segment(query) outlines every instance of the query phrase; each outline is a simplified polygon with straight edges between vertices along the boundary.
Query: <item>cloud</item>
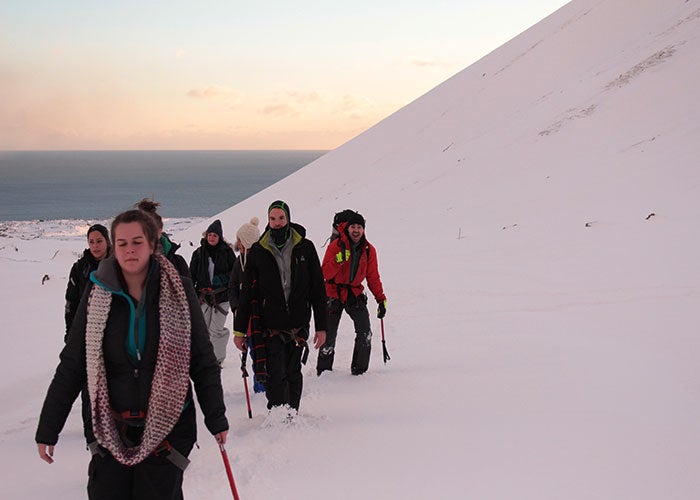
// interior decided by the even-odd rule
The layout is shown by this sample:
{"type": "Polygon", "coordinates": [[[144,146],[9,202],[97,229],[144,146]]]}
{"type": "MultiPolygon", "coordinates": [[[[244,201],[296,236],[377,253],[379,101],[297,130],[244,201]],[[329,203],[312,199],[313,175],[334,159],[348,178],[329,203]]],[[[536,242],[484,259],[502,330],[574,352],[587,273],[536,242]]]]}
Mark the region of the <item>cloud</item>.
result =
{"type": "Polygon", "coordinates": [[[315,91],[305,92],[294,91],[290,91],[286,94],[291,98],[298,104],[305,105],[303,104],[322,103],[323,100],[319,92],[315,91]]]}
{"type": "Polygon", "coordinates": [[[266,106],[260,110],[260,113],[265,115],[280,116],[295,116],[299,114],[293,107],[288,104],[275,104],[266,106]]]}
{"type": "Polygon", "coordinates": [[[187,96],[194,99],[210,99],[225,96],[232,96],[237,97],[238,93],[233,89],[226,87],[214,85],[198,88],[187,91],[187,96]]]}
{"type": "Polygon", "coordinates": [[[346,94],[342,96],[339,104],[333,112],[335,114],[349,114],[353,116],[359,116],[356,112],[371,107],[371,101],[365,97],[346,94]]]}
{"type": "Polygon", "coordinates": [[[303,110],[306,110],[312,106],[324,105],[324,100],[319,91],[306,91],[308,92],[294,90],[290,90],[283,93],[283,99],[278,96],[272,100],[274,103],[266,106],[259,110],[260,114],[276,116],[299,116],[303,110]]]}
{"type": "Polygon", "coordinates": [[[328,92],[315,90],[306,91],[288,90],[267,101],[266,105],[261,105],[258,112],[263,115],[280,117],[317,116],[321,114],[342,115],[346,117],[355,118],[363,116],[370,109],[374,107],[374,103],[365,96],[351,94],[335,95],[328,92]]]}
{"type": "Polygon", "coordinates": [[[443,61],[435,60],[429,60],[413,59],[410,63],[411,65],[416,66],[421,68],[444,67],[448,67],[451,65],[443,61]]]}

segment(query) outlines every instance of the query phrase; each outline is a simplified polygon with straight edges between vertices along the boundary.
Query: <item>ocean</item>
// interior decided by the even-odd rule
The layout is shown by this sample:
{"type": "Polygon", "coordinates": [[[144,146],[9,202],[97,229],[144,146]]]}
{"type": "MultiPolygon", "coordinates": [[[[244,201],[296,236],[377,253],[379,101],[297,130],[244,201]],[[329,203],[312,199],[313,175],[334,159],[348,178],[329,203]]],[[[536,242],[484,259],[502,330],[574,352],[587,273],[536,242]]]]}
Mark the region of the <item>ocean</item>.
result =
{"type": "Polygon", "coordinates": [[[165,218],[211,217],[280,180],[323,155],[326,151],[276,151],[0,151],[0,221],[104,220],[130,208],[145,196],[161,203],[159,213],[165,218]]]}

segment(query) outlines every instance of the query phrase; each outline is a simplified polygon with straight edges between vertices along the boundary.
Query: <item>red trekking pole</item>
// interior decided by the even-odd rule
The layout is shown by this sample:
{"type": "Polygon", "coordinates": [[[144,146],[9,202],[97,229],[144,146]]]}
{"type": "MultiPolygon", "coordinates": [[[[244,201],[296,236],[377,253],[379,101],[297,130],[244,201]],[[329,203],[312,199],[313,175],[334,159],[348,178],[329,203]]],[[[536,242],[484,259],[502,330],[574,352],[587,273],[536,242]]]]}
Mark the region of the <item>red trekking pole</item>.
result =
{"type": "Polygon", "coordinates": [[[381,325],[382,340],[383,354],[383,358],[385,365],[387,361],[391,359],[387,350],[385,340],[384,327],[384,323],[383,318],[380,319],[381,325]]]}
{"type": "Polygon", "coordinates": [[[227,474],[234,500],[240,500],[235,484],[228,457],[225,449],[223,444],[219,443],[220,450],[227,474]]]}
{"type": "Polygon", "coordinates": [[[248,387],[247,380],[249,376],[246,366],[247,351],[244,351],[241,355],[241,365],[242,377],[244,385],[248,414],[249,418],[252,419],[252,413],[248,387]]]}

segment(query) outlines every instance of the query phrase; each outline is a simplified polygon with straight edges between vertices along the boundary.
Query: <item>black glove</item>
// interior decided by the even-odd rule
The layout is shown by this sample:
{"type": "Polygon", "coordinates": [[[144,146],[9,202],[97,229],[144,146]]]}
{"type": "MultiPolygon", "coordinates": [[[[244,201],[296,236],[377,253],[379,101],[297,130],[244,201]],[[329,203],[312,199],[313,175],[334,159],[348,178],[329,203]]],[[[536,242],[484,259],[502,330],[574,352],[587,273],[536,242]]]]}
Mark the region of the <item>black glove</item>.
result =
{"type": "Polygon", "coordinates": [[[385,317],[386,311],[386,300],[378,301],[377,316],[379,319],[383,319],[385,317]]]}

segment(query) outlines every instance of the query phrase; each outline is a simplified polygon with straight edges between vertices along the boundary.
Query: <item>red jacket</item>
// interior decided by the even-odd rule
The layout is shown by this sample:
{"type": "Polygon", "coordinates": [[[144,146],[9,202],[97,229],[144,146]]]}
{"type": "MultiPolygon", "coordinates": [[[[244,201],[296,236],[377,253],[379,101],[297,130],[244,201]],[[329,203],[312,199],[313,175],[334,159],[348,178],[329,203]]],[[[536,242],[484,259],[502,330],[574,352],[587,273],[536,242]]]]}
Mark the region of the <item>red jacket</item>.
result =
{"type": "Polygon", "coordinates": [[[347,223],[343,223],[338,226],[339,237],[331,241],[326,250],[322,264],[322,269],[328,297],[340,299],[344,304],[347,300],[349,287],[357,297],[364,289],[362,282],[366,279],[368,287],[378,302],[386,301],[378,268],[377,255],[375,247],[367,241],[364,235],[361,241],[359,263],[353,280],[350,283],[352,252],[356,251],[345,230],[347,223]]]}

